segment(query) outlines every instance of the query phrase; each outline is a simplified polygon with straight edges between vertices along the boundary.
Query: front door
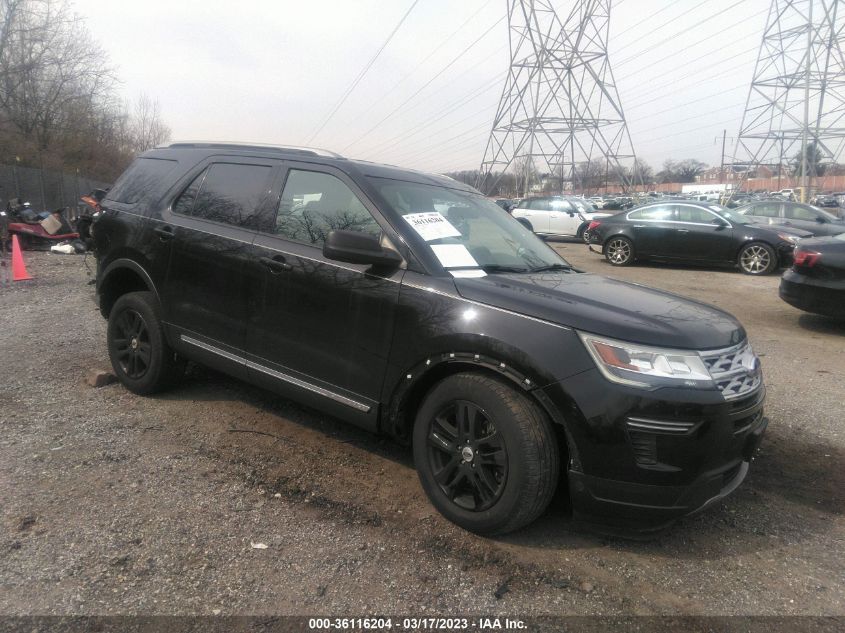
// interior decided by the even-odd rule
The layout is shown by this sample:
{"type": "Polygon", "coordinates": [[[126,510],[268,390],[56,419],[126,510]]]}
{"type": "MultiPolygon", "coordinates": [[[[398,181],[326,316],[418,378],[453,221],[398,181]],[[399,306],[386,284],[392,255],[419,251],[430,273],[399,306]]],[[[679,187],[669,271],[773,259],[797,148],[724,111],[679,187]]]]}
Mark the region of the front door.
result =
{"type": "Polygon", "coordinates": [[[550,227],[549,232],[554,235],[575,236],[580,225],[581,221],[577,214],[577,210],[571,203],[566,200],[553,200],[551,204],[550,223],[550,227]]]}
{"type": "Polygon", "coordinates": [[[250,379],[284,394],[290,394],[368,428],[375,428],[378,404],[390,348],[403,269],[380,273],[365,266],[328,260],[322,253],[322,244],[331,229],[354,230],[381,236],[388,227],[374,206],[343,173],[330,167],[290,163],[271,230],[260,232],[254,241],[248,266],[251,291],[247,345],[250,379]]]}

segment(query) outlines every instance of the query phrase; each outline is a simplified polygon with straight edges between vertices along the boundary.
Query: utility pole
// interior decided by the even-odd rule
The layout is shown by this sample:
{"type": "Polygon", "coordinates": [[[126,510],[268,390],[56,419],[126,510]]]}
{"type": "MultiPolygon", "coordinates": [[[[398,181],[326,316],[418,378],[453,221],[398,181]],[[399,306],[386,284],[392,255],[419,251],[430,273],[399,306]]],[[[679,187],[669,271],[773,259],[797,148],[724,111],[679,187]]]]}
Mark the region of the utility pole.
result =
{"type": "MultiPolygon", "coordinates": [[[[509,39],[511,57],[510,66],[481,165],[478,186],[486,192],[492,191],[502,174],[525,161],[547,174],[559,173],[561,182],[567,181],[575,185],[579,164],[604,159],[626,192],[640,173],[634,168],[636,158],[610,64],[607,49],[612,0],[582,0],[570,4],[569,14],[557,14],[554,0],[507,0],[509,39]],[[626,163],[632,166],[631,173],[627,172],[626,163]]],[[[527,193],[527,179],[523,191],[527,193]]]]}
{"type": "Polygon", "coordinates": [[[726,137],[727,129],[723,130],[721,151],[720,174],[720,183],[724,183],[725,177],[724,167],[725,163],[725,149],[726,137]]]}

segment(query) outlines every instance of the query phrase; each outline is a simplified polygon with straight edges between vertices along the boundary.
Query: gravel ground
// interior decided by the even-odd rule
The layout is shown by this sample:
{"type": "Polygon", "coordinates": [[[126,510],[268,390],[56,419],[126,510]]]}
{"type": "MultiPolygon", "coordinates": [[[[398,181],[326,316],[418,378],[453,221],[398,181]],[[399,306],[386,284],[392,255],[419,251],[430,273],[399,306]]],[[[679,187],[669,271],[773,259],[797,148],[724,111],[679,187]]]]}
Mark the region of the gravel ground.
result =
{"type": "Polygon", "coordinates": [[[778,277],[752,278],[728,271],[642,265],[617,270],[577,243],[555,243],[564,256],[584,269],[667,289],[719,305],[741,318],[766,369],[770,426],[759,457],[746,483],[729,499],[706,512],[684,520],[651,542],[634,542],[602,536],[567,519],[561,499],[534,526],[504,538],[486,539],[463,532],[441,518],[428,504],[417,481],[408,450],[230,378],[195,367],[181,388],[153,399],[137,397],[116,384],[94,390],[83,382],[88,368],[109,368],[104,342],[105,323],[96,311],[82,257],[26,253],[27,264],[35,279],[0,293],[0,614],[469,614],[762,614],[845,615],[845,439],[842,412],[845,371],[845,324],[795,311],[777,298],[778,277]]]}

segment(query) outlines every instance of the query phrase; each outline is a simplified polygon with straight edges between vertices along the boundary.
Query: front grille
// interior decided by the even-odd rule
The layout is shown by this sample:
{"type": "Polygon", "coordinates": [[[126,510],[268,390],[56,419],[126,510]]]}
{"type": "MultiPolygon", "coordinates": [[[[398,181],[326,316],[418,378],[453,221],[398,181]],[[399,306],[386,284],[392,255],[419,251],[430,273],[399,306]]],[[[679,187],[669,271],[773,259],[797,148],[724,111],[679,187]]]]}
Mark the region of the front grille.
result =
{"type": "Polygon", "coordinates": [[[726,399],[734,399],[750,393],[755,390],[761,385],[762,377],[758,360],[747,341],[727,349],[710,352],[702,352],[702,359],[717,386],[726,399]]]}

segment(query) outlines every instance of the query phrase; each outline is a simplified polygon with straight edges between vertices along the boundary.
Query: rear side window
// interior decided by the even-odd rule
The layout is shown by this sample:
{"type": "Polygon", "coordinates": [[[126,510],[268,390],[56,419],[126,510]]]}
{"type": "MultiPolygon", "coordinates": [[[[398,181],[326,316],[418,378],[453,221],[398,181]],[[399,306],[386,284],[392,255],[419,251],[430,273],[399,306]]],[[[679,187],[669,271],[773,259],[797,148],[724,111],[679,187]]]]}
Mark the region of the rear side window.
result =
{"type": "Polygon", "coordinates": [[[770,203],[755,205],[746,213],[754,216],[774,218],[779,217],[780,203],[770,203]]]}
{"type": "Polygon", "coordinates": [[[683,222],[706,224],[711,223],[715,218],[707,211],[698,207],[694,207],[685,205],[677,205],[677,220],[683,222]]]}
{"type": "Polygon", "coordinates": [[[113,201],[125,204],[134,204],[140,202],[149,202],[160,197],[172,183],[170,175],[178,165],[178,161],[174,160],[155,158],[137,158],[121,176],[107,195],[107,199],[113,201]]]}
{"type": "Polygon", "coordinates": [[[174,212],[208,220],[250,229],[260,229],[259,208],[269,190],[272,167],[268,165],[221,163],[214,163],[195,178],[174,203],[173,208],[174,212]]]}
{"type": "Polygon", "coordinates": [[[645,208],[629,213],[627,217],[631,220],[643,220],[666,221],[672,220],[673,210],[673,205],[659,205],[645,208]]]}

